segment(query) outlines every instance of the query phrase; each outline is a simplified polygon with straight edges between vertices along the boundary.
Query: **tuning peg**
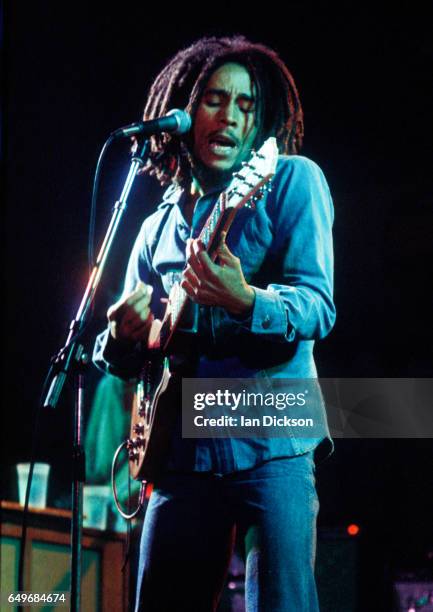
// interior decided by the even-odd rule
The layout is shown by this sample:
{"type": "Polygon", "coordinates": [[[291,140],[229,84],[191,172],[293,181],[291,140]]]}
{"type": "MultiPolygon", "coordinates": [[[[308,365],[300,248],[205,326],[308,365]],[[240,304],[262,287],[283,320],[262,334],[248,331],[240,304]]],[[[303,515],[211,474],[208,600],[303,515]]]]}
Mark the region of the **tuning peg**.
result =
{"type": "Polygon", "coordinates": [[[137,450],[132,450],[128,451],[128,458],[131,462],[134,461],[134,462],[138,460],[139,458],[139,451],[137,450]]]}
{"type": "Polygon", "coordinates": [[[139,436],[143,434],[144,432],[144,424],[140,423],[136,423],[133,428],[134,433],[138,435],[139,436]]]}
{"type": "Polygon", "coordinates": [[[137,449],[145,447],[146,443],[144,437],[140,436],[138,436],[136,442],[136,449],[137,449]]]}

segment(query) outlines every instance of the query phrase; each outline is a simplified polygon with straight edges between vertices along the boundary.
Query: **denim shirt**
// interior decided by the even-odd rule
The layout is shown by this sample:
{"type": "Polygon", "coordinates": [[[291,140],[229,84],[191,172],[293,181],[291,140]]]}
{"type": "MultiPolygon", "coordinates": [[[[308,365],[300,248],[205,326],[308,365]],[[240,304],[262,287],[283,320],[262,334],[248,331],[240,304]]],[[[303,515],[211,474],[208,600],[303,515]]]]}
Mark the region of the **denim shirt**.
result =
{"type": "MultiPolygon", "coordinates": [[[[335,321],[335,309],[332,296],[333,282],[333,256],[332,239],[333,205],[328,185],[320,168],[312,161],[302,156],[280,156],[270,192],[265,194],[253,210],[244,207],[237,213],[226,239],[229,249],[240,259],[244,276],[255,292],[255,301],[251,315],[243,320],[233,316],[221,307],[200,306],[199,329],[201,351],[193,376],[211,378],[317,378],[313,354],[314,341],[328,335],[335,321]]],[[[165,308],[160,299],[167,296],[173,283],[178,280],[185,265],[186,240],[190,237],[196,238],[212,209],[220,192],[210,192],[197,200],[190,228],[182,212],[186,195],[180,187],[170,186],[157,210],[144,221],[130,256],[123,293],[131,293],[139,280],[153,286],[151,308],[156,317],[162,318],[165,308]]],[[[263,439],[183,439],[178,429],[173,441],[169,469],[207,471],[226,473],[250,468],[271,459],[302,454],[317,447],[323,438],[298,438],[294,435],[287,438],[263,439]]],[[[97,338],[94,355],[94,362],[105,371],[126,379],[137,376],[144,358],[138,349],[125,354],[106,331],[97,338]]]]}

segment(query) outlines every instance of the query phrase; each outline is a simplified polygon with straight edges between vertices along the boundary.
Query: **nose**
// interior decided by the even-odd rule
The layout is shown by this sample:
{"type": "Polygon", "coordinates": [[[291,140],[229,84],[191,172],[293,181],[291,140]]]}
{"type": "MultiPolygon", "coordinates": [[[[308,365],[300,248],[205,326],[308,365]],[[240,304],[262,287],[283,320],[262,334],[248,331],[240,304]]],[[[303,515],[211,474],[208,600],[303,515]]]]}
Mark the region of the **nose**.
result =
{"type": "Polygon", "coordinates": [[[221,115],[220,119],[224,124],[232,126],[236,126],[239,120],[238,115],[239,110],[235,101],[231,100],[224,105],[221,110],[221,115]]]}

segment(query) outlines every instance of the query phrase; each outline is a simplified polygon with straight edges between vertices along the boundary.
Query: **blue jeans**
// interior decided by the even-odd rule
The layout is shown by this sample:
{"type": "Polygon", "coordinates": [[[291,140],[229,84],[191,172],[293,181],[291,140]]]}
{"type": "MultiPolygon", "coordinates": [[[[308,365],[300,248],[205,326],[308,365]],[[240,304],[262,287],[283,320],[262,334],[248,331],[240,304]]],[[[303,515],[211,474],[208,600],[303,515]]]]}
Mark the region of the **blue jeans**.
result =
{"type": "Polygon", "coordinates": [[[319,611],[314,574],[316,539],[316,521],[319,505],[315,488],[314,461],[311,452],[303,455],[269,461],[253,469],[221,476],[207,473],[168,473],[159,480],[150,498],[143,527],[140,554],[136,611],[151,612],[176,612],[183,609],[192,612],[211,612],[216,610],[233,548],[236,529],[242,534],[245,545],[246,583],[246,612],[315,612],[319,611]]]}

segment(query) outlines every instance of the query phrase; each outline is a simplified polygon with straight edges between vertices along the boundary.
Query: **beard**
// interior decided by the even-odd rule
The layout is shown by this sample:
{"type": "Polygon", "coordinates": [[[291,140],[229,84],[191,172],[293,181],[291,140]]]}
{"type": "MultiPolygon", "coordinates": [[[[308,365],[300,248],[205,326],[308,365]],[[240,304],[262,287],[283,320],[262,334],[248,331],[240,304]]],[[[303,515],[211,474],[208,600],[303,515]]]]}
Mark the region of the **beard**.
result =
{"type": "Polygon", "coordinates": [[[225,170],[210,168],[206,166],[202,163],[195,159],[191,159],[191,169],[192,175],[198,183],[204,192],[226,188],[231,182],[233,178],[233,174],[243,167],[240,163],[235,164],[232,168],[225,170]]]}

